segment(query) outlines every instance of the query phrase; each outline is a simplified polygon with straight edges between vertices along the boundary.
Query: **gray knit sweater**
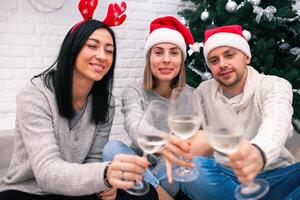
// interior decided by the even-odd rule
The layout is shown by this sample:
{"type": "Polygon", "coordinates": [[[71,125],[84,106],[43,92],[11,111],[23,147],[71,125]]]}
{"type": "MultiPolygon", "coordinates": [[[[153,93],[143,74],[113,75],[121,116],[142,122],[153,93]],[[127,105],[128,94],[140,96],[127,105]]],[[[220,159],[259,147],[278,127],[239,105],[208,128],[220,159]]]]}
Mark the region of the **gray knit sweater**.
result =
{"type": "Polygon", "coordinates": [[[167,104],[169,103],[169,99],[162,97],[152,90],[146,91],[143,86],[142,80],[138,80],[140,81],[135,82],[128,86],[124,90],[122,94],[122,107],[121,111],[124,115],[124,126],[134,146],[138,147],[137,146],[135,135],[135,132],[137,128],[138,124],[150,102],[155,100],[159,101],[163,104],[167,104]]]}
{"type": "Polygon", "coordinates": [[[0,191],[9,190],[18,190],[35,194],[58,194],[70,196],[77,196],[86,195],[99,192],[107,188],[103,182],[103,172],[107,162],[100,162],[102,159],[102,151],[104,146],[108,140],[114,115],[114,101],[112,100],[111,107],[109,113],[109,122],[105,124],[97,126],[91,122],[91,98],[89,98],[86,108],[79,122],[70,131],[68,120],[59,115],[54,93],[45,87],[41,79],[34,79],[34,84],[29,83],[18,93],[16,101],[17,105],[14,151],[7,175],[0,181],[0,191]]]}

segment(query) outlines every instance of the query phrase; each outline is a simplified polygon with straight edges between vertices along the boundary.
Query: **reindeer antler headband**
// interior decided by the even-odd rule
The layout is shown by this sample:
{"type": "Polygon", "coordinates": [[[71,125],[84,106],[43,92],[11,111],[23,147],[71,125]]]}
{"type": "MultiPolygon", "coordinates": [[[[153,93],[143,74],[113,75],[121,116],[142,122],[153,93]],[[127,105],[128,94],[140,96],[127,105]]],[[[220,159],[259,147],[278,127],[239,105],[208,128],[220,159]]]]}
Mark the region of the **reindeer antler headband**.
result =
{"type": "MultiPolygon", "coordinates": [[[[126,14],[124,13],[126,9],[126,4],[123,0],[120,4],[114,3],[109,4],[107,13],[105,18],[102,22],[108,26],[111,27],[120,25],[124,22],[126,18],[126,14]]],[[[72,32],[81,24],[86,21],[93,18],[93,14],[97,6],[98,2],[98,0],[80,0],[79,5],[78,3],[78,8],[80,12],[83,17],[83,20],[74,25],[71,31],[72,32]]]]}

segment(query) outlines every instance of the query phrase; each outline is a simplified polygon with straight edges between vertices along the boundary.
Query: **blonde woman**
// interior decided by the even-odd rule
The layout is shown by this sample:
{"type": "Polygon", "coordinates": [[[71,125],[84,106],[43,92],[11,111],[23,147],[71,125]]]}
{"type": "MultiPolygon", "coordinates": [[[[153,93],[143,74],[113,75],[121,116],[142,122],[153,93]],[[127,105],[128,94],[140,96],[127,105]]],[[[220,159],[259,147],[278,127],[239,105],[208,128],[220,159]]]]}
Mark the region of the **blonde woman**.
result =
{"type": "MultiPolygon", "coordinates": [[[[191,32],[177,19],[171,16],[165,16],[151,21],[149,34],[145,46],[145,63],[144,76],[143,80],[133,83],[126,88],[122,95],[122,112],[124,115],[124,125],[132,143],[131,148],[120,141],[112,141],[107,144],[104,149],[104,159],[111,160],[115,154],[122,153],[142,155],[142,151],[138,146],[136,141],[135,134],[139,121],[142,117],[146,108],[150,102],[155,100],[161,102],[161,104],[168,104],[172,89],[178,87],[185,87],[185,67],[184,62],[186,58],[187,43],[192,45],[194,42],[191,32]]],[[[160,199],[172,199],[172,196],[175,196],[179,189],[178,183],[169,184],[166,179],[165,167],[160,155],[150,155],[148,158],[152,165],[145,173],[144,179],[156,188],[160,199]]]]}

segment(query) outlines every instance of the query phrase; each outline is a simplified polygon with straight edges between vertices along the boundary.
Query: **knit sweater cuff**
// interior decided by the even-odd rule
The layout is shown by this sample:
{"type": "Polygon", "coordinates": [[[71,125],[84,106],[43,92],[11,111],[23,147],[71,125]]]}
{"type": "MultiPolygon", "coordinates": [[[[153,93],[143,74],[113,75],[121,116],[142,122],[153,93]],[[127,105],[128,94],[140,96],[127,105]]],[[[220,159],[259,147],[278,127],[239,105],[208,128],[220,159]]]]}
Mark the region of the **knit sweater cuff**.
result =
{"type": "Polygon", "coordinates": [[[254,146],[258,149],[261,155],[263,163],[263,165],[261,169],[262,170],[263,170],[266,164],[266,156],[264,152],[258,145],[254,144],[251,144],[254,146]]]}
{"type": "Polygon", "coordinates": [[[254,144],[260,148],[264,153],[266,160],[266,164],[265,162],[264,168],[267,168],[270,164],[275,162],[276,158],[277,160],[279,156],[281,151],[281,148],[275,147],[278,145],[273,145],[275,144],[271,141],[258,139],[259,138],[255,138],[249,142],[251,142],[251,144],[254,144]]]}

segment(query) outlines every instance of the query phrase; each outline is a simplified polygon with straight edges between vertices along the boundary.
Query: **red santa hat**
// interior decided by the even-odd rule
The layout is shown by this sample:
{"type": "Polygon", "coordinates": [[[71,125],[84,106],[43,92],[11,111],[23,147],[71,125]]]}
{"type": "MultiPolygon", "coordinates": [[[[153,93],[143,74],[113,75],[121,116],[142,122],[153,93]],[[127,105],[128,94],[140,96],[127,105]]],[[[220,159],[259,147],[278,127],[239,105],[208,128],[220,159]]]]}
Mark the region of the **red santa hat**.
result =
{"type": "Polygon", "coordinates": [[[218,47],[224,46],[228,46],[233,47],[241,51],[246,54],[249,58],[251,58],[251,54],[249,45],[246,39],[243,35],[242,31],[242,27],[239,25],[226,25],[228,26],[223,26],[211,29],[205,31],[204,36],[204,43],[203,52],[206,63],[207,63],[207,58],[210,51],[218,47]]]}
{"type": "Polygon", "coordinates": [[[155,45],[161,43],[172,43],[178,46],[182,51],[184,55],[184,58],[186,58],[186,43],[190,44],[194,44],[194,40],[190,30],[177,19],[174,17],[170,16],[166,16],[164,17],[158,18],[152,21],[150,25],[150,32],[146,40],[145,50],[144,52],[146,57],[151,48],[155,45]]]}

